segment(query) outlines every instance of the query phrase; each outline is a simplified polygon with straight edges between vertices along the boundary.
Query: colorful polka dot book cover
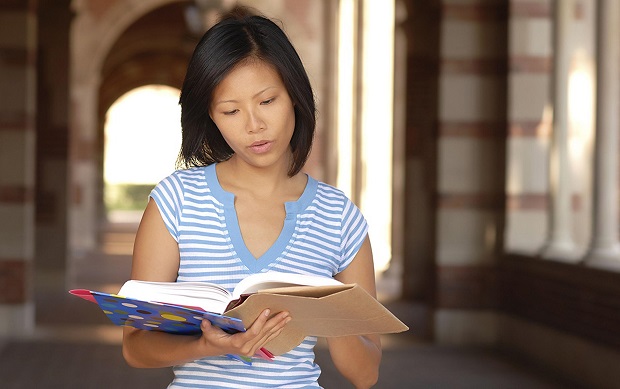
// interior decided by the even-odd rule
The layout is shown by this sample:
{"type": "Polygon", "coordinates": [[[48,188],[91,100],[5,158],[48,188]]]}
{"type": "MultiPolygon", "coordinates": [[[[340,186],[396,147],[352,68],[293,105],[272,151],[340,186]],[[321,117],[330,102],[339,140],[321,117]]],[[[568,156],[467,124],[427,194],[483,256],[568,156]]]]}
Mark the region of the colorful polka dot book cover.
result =
{"type": "MultiPolygon", "coordinates": [[[[82,289],[75,289],[68,292],[89,301],[98,304],[101,309],[115,325],[124,326],[129,326],[139,329],[160,331],[177,334],[199,334],[201,330],[200,326],[203,319],[207,319],[214,325],[229,333],[242,332],[246,330],[243,324],[242,320],[194,308],[163,303],[144,301],[107,293],[82,289]]],[[[272,360],[274,355],[262,347],[254,357],[266,360],[272,360]]],[[[232,359],[238,360],[248,365],[252,365],[252,358],[234,355],[226,355],[232,359]]]]}
{"type": "Polygon", "coordinates": [[[203,318],[207,318],[211,323],[230,333],[245,331],[244,325],[240,319],[230,317],[193,308],[162,303],[144,301],[101,292],[80,289],[70,290],[70,293],[89,301],[96,303],[113,323],[120,326],[129,326],[145,330],[155,330],[180,334],[196,334],[201,332],[200,325],[203,318]]]}

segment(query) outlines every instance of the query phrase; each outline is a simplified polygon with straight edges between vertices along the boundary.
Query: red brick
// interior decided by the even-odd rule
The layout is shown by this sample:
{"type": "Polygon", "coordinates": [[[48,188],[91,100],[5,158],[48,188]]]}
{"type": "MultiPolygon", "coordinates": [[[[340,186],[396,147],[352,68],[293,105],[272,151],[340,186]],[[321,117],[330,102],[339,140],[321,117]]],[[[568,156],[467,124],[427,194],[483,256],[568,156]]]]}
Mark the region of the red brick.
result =
{"type": "Polygon", "coordinates": [[[24,260],[12,259],[14,260],[0,260],[0,304],[20,304],[27,301],[27,274],[29,270],[29,263],[24,260]]]}

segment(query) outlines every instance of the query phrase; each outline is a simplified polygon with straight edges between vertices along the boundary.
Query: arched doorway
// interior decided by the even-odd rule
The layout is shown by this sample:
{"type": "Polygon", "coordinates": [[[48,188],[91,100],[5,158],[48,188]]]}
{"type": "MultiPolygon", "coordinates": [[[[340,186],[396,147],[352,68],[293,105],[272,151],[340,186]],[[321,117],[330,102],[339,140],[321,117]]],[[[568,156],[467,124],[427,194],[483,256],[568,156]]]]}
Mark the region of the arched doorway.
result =
{"type": "Polygon", "coordinates": [[[185,20],[186,1],[173,1],[152,0],[115,2],[99,10],[83,3],[84,9],[79,9],[73,26],[71,94],[72,122],[70,164],[70,191],[72,195],[69,201],[69,268],[72,261],[86,257],[96,250],[101,243],[99,233],[100,226],[108,220],[104,204],[104,130],[106,113],[115,101],[129,91],[145,85],[163,85],[180,89],[189,57],[198,38],[188,29],[185,20]]]}
{"type": "Polygon", "coordinates": [[[104,134],[104,202],[107,222],[136,223],[146,204],[149,192],[156,183],[174,170],[181,141],[179,89],[161,85],[149,85],[137,88],[123,95],[111,106],[106,115],[104,134]]]}

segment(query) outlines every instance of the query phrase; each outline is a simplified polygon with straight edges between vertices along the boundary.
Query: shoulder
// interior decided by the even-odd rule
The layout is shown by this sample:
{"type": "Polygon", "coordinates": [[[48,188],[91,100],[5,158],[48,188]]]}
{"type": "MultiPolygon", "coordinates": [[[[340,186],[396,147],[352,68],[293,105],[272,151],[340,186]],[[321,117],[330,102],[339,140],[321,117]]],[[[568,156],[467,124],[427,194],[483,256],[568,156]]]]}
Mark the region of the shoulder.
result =
{"type": "Polygon", "coordinates": [[[193,193],[197,195],[203,192],[207,191],[205,178],[204,167],[184,169],[175,171],[156,184],[150,195],[159,203],[166,202],[179,204],[184,203],[187,196],[193,193]]]}
{"type": "Polygon", "coordinates": [[[316,206],[321,210],[323,214],[328,214],[333,217],[337,217],[341,219],[348,219],[353,216],[362,216],[360,210],[352,200],[340,189],[332,185],[317,180],[317,187],[314,201],[316,206]]]}
{"type": "Polygon", "coordinates": [[[183,169],[177,170],[163,180],[171,179],[189,183],[199,181],[204,181],[205,175],[205,167],[191,167],[193,168],[183,169]]]}
{"type": "Polygon", "coordinates": [[[172,186],[179,187],[183,188],[200,186],[205,183],[205,167],[192,167],[194,168],[183,169],[177,170],[161,180],[157,185],[157,187],[168,186],[172,186]]]}
{"type": "Polygon", "coordinates": [[[348,204],[352,203],[349,197],[340,189],[332,185],[319,181],[317,181],[316,199],[319,201],[334,205],[334,206],[339,205],[344,206],[348,204]]]}

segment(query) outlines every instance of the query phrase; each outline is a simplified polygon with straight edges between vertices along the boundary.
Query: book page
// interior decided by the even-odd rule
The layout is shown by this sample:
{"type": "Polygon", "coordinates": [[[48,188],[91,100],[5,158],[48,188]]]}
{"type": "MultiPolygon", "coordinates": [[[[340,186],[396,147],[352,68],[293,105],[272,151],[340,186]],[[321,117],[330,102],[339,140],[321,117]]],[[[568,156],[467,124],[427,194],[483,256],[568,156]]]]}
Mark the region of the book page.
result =
{"type": "Polygon", "coordinates": [[[231,294],[224,288],[215,284],[199,282],[154,282],[135,280],[130,280],[125,283],[118,293],[119,297],[120,296],[152,302],[164,303],[189,307],[200,308],[208,312],[223,313],[231,299],[231,294]]]}
{"type": "Polygon", "coordinates": [[[332,278],[319,276],[277,272],[264,272],[251,275],[240,281],[233,292],[232,299],[236,299],[243,294],[251,294],[266,289],[295,286],[316,286],[343,285],[340,282],[332,278]]]}

